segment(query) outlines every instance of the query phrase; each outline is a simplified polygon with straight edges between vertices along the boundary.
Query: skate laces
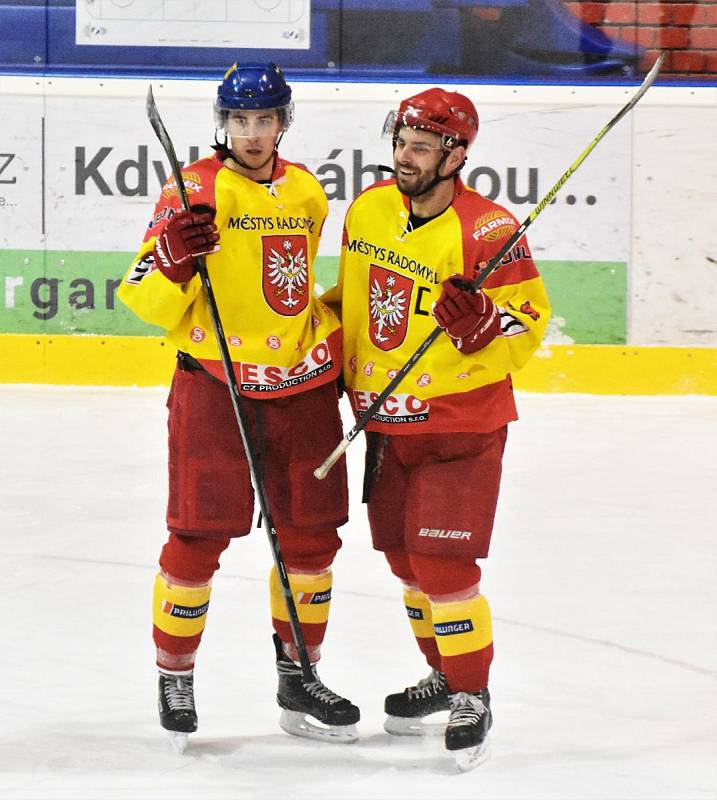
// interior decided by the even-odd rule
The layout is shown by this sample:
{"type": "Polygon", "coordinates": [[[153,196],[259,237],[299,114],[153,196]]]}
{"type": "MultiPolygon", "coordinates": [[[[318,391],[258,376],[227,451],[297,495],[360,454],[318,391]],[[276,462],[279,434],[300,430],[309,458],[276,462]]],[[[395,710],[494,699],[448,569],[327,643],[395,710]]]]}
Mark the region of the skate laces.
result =
{"type": "Polygon", "coordinates": [[[406,691],[409,700],[424,698],[439,694],[445,690],[446,686],[446,677],[444,673],[437,671],[433,669],[430,675],[418,681],[417,685],[413,687],[408,687],[406,691]]]}
{"type": "Polygon", "coordinates": [[[488,711],[479,694],[473,694],[465,692],[459,692],[448,695],[451,708],[448,726],[461,725],[472,725],[477,724],[482,716],[488,711]]]}
{"type": "Polygon", "coordinates": [[[164,674],[165,679],[163,683],[163,691],[169,707],[172,711],[183,710],[194,710],[193,682],[193,676],[164,674]]]}
{"type": "Polygon", "coordinates": [[[344,701],[344,698],[338,695],[324,685],[317,675],[317,680],[309,683],[302,682],[302,684],[309,694],[310,694],[321,702],[331,705],[344,701]]]}
{"type": "Polygon", "coordinates": [[[324,685],[317,675],[315,667],[312,666],[312,670],[315,680],[310,682],[304,681],[301,667],[290,661],[281,660],[277,662],[277,668],[279,675],[285,675],[300,678],[302,686],[309,695],[328,705],[332,705],[346,700],[338,695],[324,685]]]}

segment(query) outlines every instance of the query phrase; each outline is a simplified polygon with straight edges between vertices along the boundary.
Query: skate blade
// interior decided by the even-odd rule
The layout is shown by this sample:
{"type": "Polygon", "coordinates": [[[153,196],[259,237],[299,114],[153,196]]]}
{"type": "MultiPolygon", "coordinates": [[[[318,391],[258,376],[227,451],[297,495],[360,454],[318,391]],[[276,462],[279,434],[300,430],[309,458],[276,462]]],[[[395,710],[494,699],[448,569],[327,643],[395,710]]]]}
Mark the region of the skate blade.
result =
{"type": "Polygon", "coordinates": [[[479,745],[459,750],[453,752],[456,765],[461,772],[467,772],[477,767],[489,759],[490,753],[490,744],[487,738],[479,745]]]}
{"type": "Polygon", "coordinates": [[[391,735],[404,736],[444,736],[447,720],[442,721],[426,721],[430,718],[413,718],[392,716],[388,715],[384,722],[384,730],[391,735]]]}
{"type": "Polygon", "coordinates": [[[188,745],[188,734],[180,732],[167,731],[171,744],[175,752],[179,755],[183,755],[188,745]]]}
{"type": "Polygon", "coordinates": [[[355,725],[339,726],[326,725],[308,715],[301,712],[283,709],[278,722],[282,730],[291,735],[330,742],[341,743],[352,743],[358,739],[358,732],[355,725]]]}

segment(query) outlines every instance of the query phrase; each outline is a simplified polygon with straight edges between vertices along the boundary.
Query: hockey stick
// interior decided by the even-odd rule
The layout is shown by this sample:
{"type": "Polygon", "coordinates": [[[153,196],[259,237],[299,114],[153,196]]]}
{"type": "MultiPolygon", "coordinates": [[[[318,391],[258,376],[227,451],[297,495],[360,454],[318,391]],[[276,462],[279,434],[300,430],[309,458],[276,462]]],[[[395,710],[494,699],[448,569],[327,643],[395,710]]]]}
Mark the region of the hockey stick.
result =
{"type": "MultiPolygon", "coordinates": [[[[259,503],[262,518],[269,542],[288,613],[290,626],[298,652],[304,681],[311,682],[315,680],[312,670],[285,566],[272,516],[270,512],[260,464],[255,455],[248,436],[248,426],[219,313],[207,268],[205,257],[197,257],[196,263],[209,306],[210,314],[233,407],[246,454],[252,480],[259,503]]],[[[149,120],[169,160],[183,208],[190,211],[188,196],[172,141],[159,115],[150,85],[147,96],[146,107],[149,120]]]]}
{"type": "MultiPolygon", "coordinates": [[[[634,107],[653,83],[657,76],[665,55],[661,53],[637,91],[624,107],[605,125],[538,204],[496,255],[488,262],[486,266],[471,284],[473,290],[478,289],[523,236],[526,230],[539,215],[607,133],[634,107]]],[[[385,401],[443,331],[438,325],[422,343],[381,393],[375,399],[362,415],[354,426],[319,467],[314,470],[314,476],[322,480],[356,437],[366,426],[385,401]]]]}

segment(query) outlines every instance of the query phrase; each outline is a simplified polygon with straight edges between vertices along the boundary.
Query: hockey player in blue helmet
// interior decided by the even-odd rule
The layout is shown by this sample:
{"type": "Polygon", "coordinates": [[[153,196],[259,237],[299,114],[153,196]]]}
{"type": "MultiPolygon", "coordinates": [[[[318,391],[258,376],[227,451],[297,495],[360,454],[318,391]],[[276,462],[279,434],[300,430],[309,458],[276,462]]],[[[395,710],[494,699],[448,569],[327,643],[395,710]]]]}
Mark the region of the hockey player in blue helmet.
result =
{"type": "MultiPolygon", "coordinates": [[[[255,501],[246,456],[233,411],[206,298],[196,267],[196,258],[205,255],[247,419],[247,439],[260,460],[264,484],[314,679],[304,680],[277,569],[273,567],[268,581],[278,683],[276,699],[281,708],[280,725],[288,733],[335,742],[355,741],[359,708],[324,685],[315,671],[329,618],[333,560],[342,543],[336,530],[348,520],[348,494],[345,462],[323,483],[313,477],[313,468],[342,436],[337,384],[342,368],[342,332],[339,319],[315,294],[314,262],[328,208],[327,197],[316,177],[302,166],[280,158],[276,147],[294,117],[290,90],[279,67],[272,64],[231,66],[219,86],[215,103],[215,155],[197,160],[182,169],[192,209],[183,210],[173,178],[166,182],[140,248],[118,291],[118,297],[145,321],[165,329],[168,340],[179,350],[168,405],[169,488],[166,519],[169,536],[161,551],[153,598],[153,634],[159,678],[159,720],[180,750],[199,724],[194,699],[194,666],[209,609],[212,580],[222,553],[233,539],[250,534],[255,501]]],[[[237,686],[249,685],[238,677],[256,667],[236,657],[237,686]]],[[[240,691],[230,701],[242,708],[240,691]]]]}
{"type": "Polygon", "coordinates": [[[216,131],[215,138],[218,149],[231,155],[236,162],[261,180],[273,165],[273,160],[281,138],[293,121],[294,108],[291,90],[280,68],[274,62],[267,64],[233,65],[226,73],[218,89],[214,109],[216,131]]]}

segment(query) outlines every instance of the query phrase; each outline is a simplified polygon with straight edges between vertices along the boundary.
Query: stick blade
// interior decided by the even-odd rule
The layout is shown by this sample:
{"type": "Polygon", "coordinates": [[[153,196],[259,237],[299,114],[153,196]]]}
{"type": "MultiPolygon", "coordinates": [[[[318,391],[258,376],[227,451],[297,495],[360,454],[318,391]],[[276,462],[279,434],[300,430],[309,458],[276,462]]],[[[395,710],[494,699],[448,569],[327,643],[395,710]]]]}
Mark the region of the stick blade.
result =
{"type": "Polygon", "coordinates": [[[149,121],[153,128],[165,151],[174,151],[171,140],[163,123],[156,105],[151,84],[149,85],[146,101],[146,110],[149,121]]]}
{"type": "Polygon", "coordinates": [[[628,113],[632,110],[654,82],[660,70],[665,57],[665,52],[660,54],[635,93],[632,97],[614,117],[610,121],[591,144],[590,148],[585,151],[581,159],[579,160],[578,165],[602,137],[608,131],[613,127],[628,113]]]}
{"type": "Polygon", "coordinates": [[[662,51],[645,77],[638,90],[624,110],[626,112],[633,108],[646,92],[651,87],[660,71],[663,62],[665,58],[665,53],[662,51]]]}
{"type": "Polygon", "coordinates": [[[657,59],[645,78],[644,83],[649,87],[654,81],[657,75],[660,71],[663,63],[666,56],[665,52],[661,52],[657,59]]]}
{"type": "Polygon", "coordinates": [[[182,179],[181,170],[171,138],[161,118],[155,101],[151,84],[149,85],[146,101],[146,110],[149,121],[170,162],[171,169],[177,186],[183,208],[187,210],[190,208],[186,188],[182,179]]]}

